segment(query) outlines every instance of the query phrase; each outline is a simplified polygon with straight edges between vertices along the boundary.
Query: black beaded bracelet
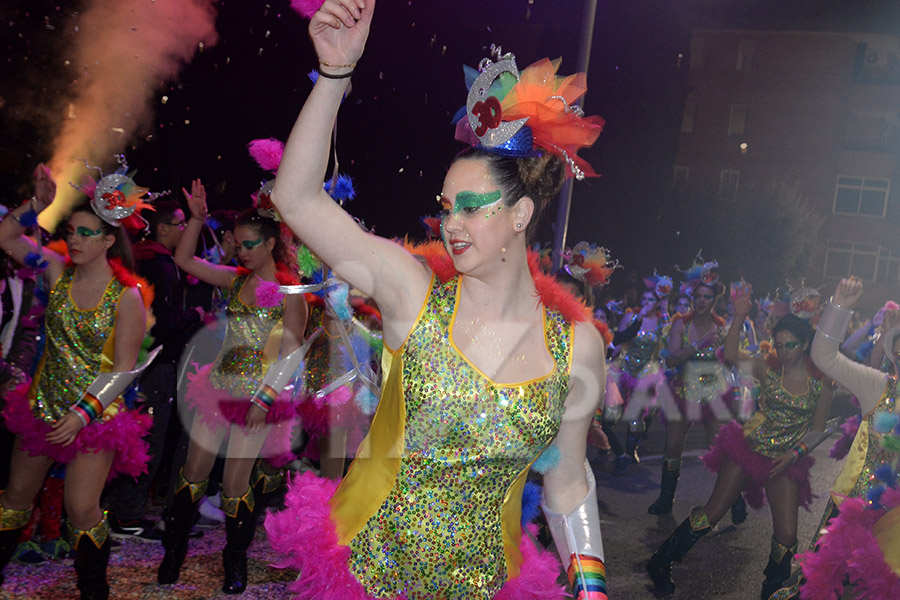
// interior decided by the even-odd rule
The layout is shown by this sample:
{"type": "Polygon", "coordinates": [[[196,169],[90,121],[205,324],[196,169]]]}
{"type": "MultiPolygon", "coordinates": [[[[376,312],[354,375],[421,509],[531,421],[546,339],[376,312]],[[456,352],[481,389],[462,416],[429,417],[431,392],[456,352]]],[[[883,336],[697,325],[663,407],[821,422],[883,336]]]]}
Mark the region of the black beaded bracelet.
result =
{"type": "Polygon", "coordinates": [[[355,73],[355,69],[351,69],[350,71],[344,73],[338,74],[330,74],[323,71],[319,71],[319,75],[325,78],[330,79],[342,79],[349,78],[355,73]]]}

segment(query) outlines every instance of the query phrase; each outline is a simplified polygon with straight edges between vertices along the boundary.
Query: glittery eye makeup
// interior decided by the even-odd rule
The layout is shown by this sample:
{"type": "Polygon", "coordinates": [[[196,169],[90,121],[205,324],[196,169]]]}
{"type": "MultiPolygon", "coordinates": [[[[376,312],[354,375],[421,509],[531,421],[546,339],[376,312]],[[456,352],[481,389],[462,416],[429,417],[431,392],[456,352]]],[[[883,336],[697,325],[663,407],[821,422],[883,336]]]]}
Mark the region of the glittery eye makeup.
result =
{"type": "Polygon", "coordinates": [[[255,248],[261,244],[264,238],[259,238],[255,240],[246,240],[240,243],[242,247],[247,250],[251,250],[255,248]]]}
{"type": "Polygon", "coordinates": [[[66,237],[71,237],[74,235],[84,238],[98,238],[103,234],[102,229],[93,230],[84,226],[80,226],[76,228],[70,225],[66,230],[66,237]]]}
{"type": "Polygon", "coordinates": [[[463,210],[469,210],[478,209],[494,203],[500,200],[502,194],[500,190],[486,193],[479,193],[468,191],[462,191],[457,194],[455,204],[453,208],[454,215],[463,210]]]}

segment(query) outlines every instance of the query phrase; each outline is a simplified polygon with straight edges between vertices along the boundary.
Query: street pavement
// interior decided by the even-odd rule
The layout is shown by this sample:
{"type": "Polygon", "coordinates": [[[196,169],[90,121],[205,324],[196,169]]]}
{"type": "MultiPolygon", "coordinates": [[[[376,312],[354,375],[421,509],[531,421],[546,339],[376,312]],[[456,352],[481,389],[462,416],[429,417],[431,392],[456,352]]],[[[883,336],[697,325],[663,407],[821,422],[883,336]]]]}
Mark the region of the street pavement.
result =
{"type": "MultiPolygon", "coordinates": [[[[622,476],[613,477],[613,457],[590,448],[588,456],[596,476],[610,599],[633,600],[666,598],[655,593],[645,570],[647,561],[656,548],[688,514],[692,506],[704,504],[712,490],[716,475],[704,469],[699,457],[705,450],[703,427],[698,424],[690,430],[672,515],[656,517],[647,513],[647,507],[655,500],[659,491],[665,430],[663,423],[654,420],[641,447],[641,462],[629,467],[622,476]]],[[[732,524],[728,513],[710,534],[701,539],[681,563],[676,563],[673,572],[676,589],[673,599],[757,600],[759,596],[772,536],[771,516],[767,505],[759,510],[748,509],[748,520],[737,526],[732,524]]],[[[832,437],[811,453],[816,462],[812,470],[811,486],[816,497],[808,512],[800,508],[798,535],[801,551],[806,548],[823,513],[829,490],[842,465],[827,455],[834,441],[832,437]]],[[[626,426],[621,422],[615,432],[624,443],[626,426]]]]}

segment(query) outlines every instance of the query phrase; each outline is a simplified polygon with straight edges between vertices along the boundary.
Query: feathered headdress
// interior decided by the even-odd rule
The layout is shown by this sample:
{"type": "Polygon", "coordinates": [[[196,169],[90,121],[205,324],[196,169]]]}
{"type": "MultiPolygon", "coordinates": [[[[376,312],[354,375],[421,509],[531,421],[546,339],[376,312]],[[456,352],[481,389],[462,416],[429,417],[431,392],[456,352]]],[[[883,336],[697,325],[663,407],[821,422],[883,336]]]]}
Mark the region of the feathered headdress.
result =
{"type": "Polygon", "coordinates": [[[610,259],[608,251],[602,247],[582,241],[577,244],[571,249],[567,249],[563,256],[565,263],[563,269],[576,279],[590,286],[605,285],[613,272],[619,265],[610,259]]]}
{"type": "Polygon", "coordinates": [[[646,287],[654,292],[659,299],[669,296],[673,288],[673,281],[669,276],[663,275],[659,275],[655,269],[652,276],[643,278],[646,287]]]}
{"type": "Polygon", "coordinates": [[[686,270],[681,270],[676,264],[676,267],[683,275],[682,293],[691,294],[697,286],[701,284],[712,286],[717,284],[719,276],[717,271],[719,266],[716,261],[703,262],[702,251],[699,250],[692,263],[691,267],[686,270]]]}
{"type": "Polygon", "coordinates": [[[821,295],[818,289],[812,288],[805,285],[805,282],[801,281],[800,287],[796,288],[790,285],[788,287],[788,300],[791,313],[803,319],[808,321],[822,310],[821,302],[821,295]]]}
{"type": "Polygon", "coordinates": [[[86,175],[81,185],[70,184],[75,188],[89,196],[92,209],[101,220],[115,227],[125,226],[131,232],[138,232],[147,227],[147,223],[139,214],[144,209],[155,210],[149,202],[166,195],[170,192],[150,193],[148,189],[136,185],[132,178],[135,173],[128,173],[128,165],[124,155],[116,155],[119,166],[114,173],[104,175],[101,168],[84,163],[87,168],[100,172],[100,180],[94,180],[90,175],[86,175]]]}
{"type": "MultiPolygon", "coordinates": [[[[251,156],[263,170],[276,174],[282,160],[284,149],[284,143],[274,138],[252,140],[248,145],[248,150],[251,156]]],[[[258,191],[251,196],[254,206],[260,215],[280,222],[281,218],[271,200],[271,193],[274,186],[274,179],[262,181],[258,191]]],[[[355,191],[351,177],[344,174],[339,174],[323,183],[323,187],[339,204],[351,200],[355,197],[355,191]]]]}
{"type": "Polygon", "coordinates": [[[568,167],[568,174],[580,180],[587,176],[598,176],[589,164],[577,155],[578,150],[592,145],[606,122],[599,116],[585,117],[581,109],[576,103],[586,91],[586,75],[581,73],[567,77],[556,76],[561,60],[542,59],[519,73],[513,53],[503,54],[499,47],[491,46],[493,59],[483,58],[477,70],[465,66],[466,85],[469,89],[466,106],[457,111],[452,122],[456,124],[456,139],[499,155],[514,157],[536,156],[542,151],[548,151],[563,159],[568,167]]]}

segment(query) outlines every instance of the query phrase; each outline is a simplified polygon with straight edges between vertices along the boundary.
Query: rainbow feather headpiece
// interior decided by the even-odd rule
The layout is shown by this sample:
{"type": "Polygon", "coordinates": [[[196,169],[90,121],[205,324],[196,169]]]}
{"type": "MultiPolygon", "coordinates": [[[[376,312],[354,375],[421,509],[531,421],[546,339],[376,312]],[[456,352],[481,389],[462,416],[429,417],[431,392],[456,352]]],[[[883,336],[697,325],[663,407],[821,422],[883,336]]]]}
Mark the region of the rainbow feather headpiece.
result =
{"type": "Polygon", "coordinates": [[[683,293],[692,293],[697,286],[701,284],[713,286],[718,282],[719,276],[717,270],[719,266],[716,261],[712,261],[704,262],[701,252],[699,250],[692,263],[691,267],[686,270],[681,270],[676,264],[676,268],[682,273],[684,280],[681,289],[683,293]]]}
{"type": "Polygon", "coordinates": [[[655,270],[652,276],[643,278],[646,287],[654,292],[658,298],[663,298],[668,296],[671,292],[673,288],[673,282],[670,276],[661,275],[655,270]]]}
{"type": "Polygon", "coordinates": [[[146,221],[139,216],[143,209],[155,210],[150,202],[169,193],[169,191],[150,193],[148,189],[137,185],[132,178],[136,172],[128,173],[128,165],[124,155],[115,155],[119,166],[114,173],[104,175],[102,169],[84,163],[87,168],[100,172],[100,180],[95,180],[87,174],[81,185],[70,184],[75,188],[89,196],[92,209],[101,220],[115,227],[126,226],[129,230],[138,231],[146,227],[146,221]]]}
{"type": "Polygon", "coordinates": [[[619,265],[610,259],[608,251],[602,247],[582,241],[577,244],[571,249],[567,249],[563,256],[566,263],[563,268],[574,278],[591,286],[604,285],[608,282],[611,275],[619,265]]]}
{"type": "Polygon", "coordinates": [[[597,175],[588,163],[577,155],[579,149],[592,146],[606,122],[599,116],[586,117],[576,102],[587,92],[586,75],[582,73],[565,77],[556,76],[561,60],[542,59],[519,73],[513,53],[503,54],[499,47],[491,46],[493,59],[483,58],[477,70],[465,66],[466,83],[469,90],[465,108],[458,111],[453,121],[456,125],[456,139],[496,154],[519,158],[539,155],[541,151],[548,151],[563,159],[568,167],[568,174],[579,180],[597,175]]]}

